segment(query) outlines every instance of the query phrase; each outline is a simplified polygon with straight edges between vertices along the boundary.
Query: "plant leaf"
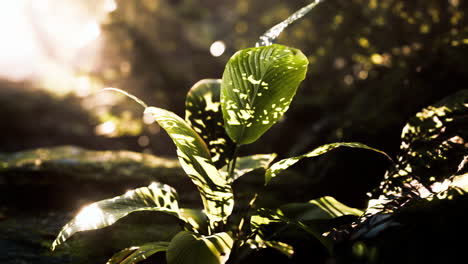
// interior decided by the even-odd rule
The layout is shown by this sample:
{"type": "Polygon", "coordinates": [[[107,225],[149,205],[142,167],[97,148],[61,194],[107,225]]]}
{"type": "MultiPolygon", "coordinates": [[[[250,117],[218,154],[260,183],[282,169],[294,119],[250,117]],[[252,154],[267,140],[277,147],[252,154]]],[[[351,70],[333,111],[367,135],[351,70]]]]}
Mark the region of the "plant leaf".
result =
{"type": "Polygon", "coordinates": [[[184,208],[180,208],[180,217],[183,218],[186,223],[188,223],[191,228],[191,232],[192,231],[196,233],[208,233],[208,219],[204,212],[202,210],[198,209],[184,208]]]}
{"type": "Polygon", "coordinates": [[[259,236],[256,240],[265,238],[265,227],[272,224],[279,223],[293,224],[311,234],[317,239],[331,252],[331,241],[322,235],[326,230],[321,223],[324,220],[328,220],[347,215],[359,216],[363,214],[363,211],[349,207],[339,202],[331,196],[326,196],[312,200],[306,203],[292,203],[281,206],[278,210],[273,210],[262,208],[258,209],[256,214],[252,216],[250,221],[252,233],[259,236]]]}
{"type": "Polygon", "coordinates": [[[306,225],[300,221],[286,217],[280,209],[274,210],[263,208],[258,209],[256,214],[251,217],[250,225],[252,234],[257,235],[256,241],[261,239],[266,240],[267,234],[265,230],[269,225],[281,223],[286,224],[291,224],[296,226],[302,229],[308,233],[312,235],[321,242],[321,244],[331,252],[332,246],[330,239],[322,236],[324,230],[320,230],[319,226],[310,225],[306,225]]]}
{"type": "Polygon", "coordinates": [[[168,248],[166,256],[168,264],[224,264],[228,260],[233,244],[233,240],[228,233],[219,233],[209,236],[201,236],[191,232],[183,231],[177,234],[171,241],[168,248]]]}
{"type": "Polygon", "coordinates": [[[290,258],[293,256],[294,252],[294,248],[290,245],[286,243],[278,241],[265,240],[258,235],[257,236],[256,234],[255,239],[250,239],[246,241],[250,249],[259,250],[259,249],[263,249],[269,247],[274,249],[285,255],[290,258]]]}
{"type": "Polygon", "coordinates": [[[397,158],[398,162],[386,172],[386,178],[381,184],[379,192],[388,195],[400,195],[403,189],[407,185],[416,185],[421,184],[426,188],[431,191],[433,186],[436,182],[440,183],[449,178],[466,173],[468,172],[468,168],[466,160],[468,155],[467,147],[468,137],[468,88],[457,92],[430,106],[425,107],[407,122],[402,131],[401,140],[400,153],[397,158]]]}
{"type": "Polygon", "coordinates": [[[227,133],[231,139],[239,145],[251,143],[255,141],[282,117],[289,107],[299,85],[304,78],[307,70],[308,61],[305,55],[299,50],[280,45],[274,44],[269,46],[244,49],[233,55],[227,64],[223,75],[221,87],[221,104],[227,133]]]}
{"type": "Polygon", "coordinates": [[[218,171],[211,160],[210,153],[205,143],[201,138],[182,118],[171,112],[160,108],[152,107],[145,108],[145,114],[151,114],[158,123],[170,136],[177,147],[177,152],[179,160],[184,170],[198,188],[203,202],[206,213],[211,225],[215,225],[219,221],[225,222],[227,218],[231,213],[234,205],[232,188],[225,179],[218,171]]]}
{"type": "Polygon", "coordinates": [[[326,144],[318,147],[311,151],[305,154],[298,156],[281,160],[273,164],[267,171],[265,175],[265,185],[269,183],[272,178],[277,176],[280,173],[296,163],[304,158],[309,158],[319,156],[339,147],[343,147],[358,148],[370,150],[377,152],[386,156],[389,160],[393,162],[391,158],[384,152],[361,143],[353,142],[338,142],[336,143],[326,144]]]}
{"type": "Polygon", "coordinates": [[[148,243],[141,246],[136,246],[124,249],[117,253],[113,255],[111,259],[110,258],[106,264],[130,264],[137,263],[146,259],[150,256],[154,254],[162,251],[166,251],[169,245],[169,242],[154,242],[152,243],[148,243]]]}
{"type": "Polygon", "coordinates": [[[358,209],[349,207],[341,203],[334,198],[330,196],[326,196],[316,199],[312,200],[306,203],[292,203],[286,204],[280,207],[280,209],[284,215],[291,219],[294,219],[299,221],[322,220],[326,220],[347,215],[351,215],[360,216],[364,212],[358,209]]]}
{"type": "MultiPolygon", "coordinates": [[[[273,160],[276,158],[277,154],[274,153],[270,154],[259,154],[241,157],[237,158],[236,165],[234,171],[234,175],[233,179],[227,179],[231,183],[239,178],[244,175],[257,169],[267,169],[273,160]]],[[[228,174],[227,165],[220,170],[220,173],[227,178],[228,174]]]]}
{"type": "Polygon", "coordinates": [[[51,249],[54,250],[57,246],[61,244],[74,234],[78,232],[103,228],[111,225],[122,218],[133,212],[140,211],[158,211],[167,213],[179,217],[179,209],[176,192],[171,186],[155,182],[147,187],[138,188],[130,191],[123,195],[93,203],[85,207],[69,222],[64,226],[52,244],[51,249]]]}
{"type": "Polygon", "coordinates": [[[234,152],[235,145],[226,133],[224,126],[224,122],[221,109],[220,101],[221,79],[205,79],[194,84],[188,93],[186,99],[186,106],[185,119],[191,126],[203,139],[207,144],[212,157],[213,162],[218,169],[226,165],[231,158],[234,152]]]}

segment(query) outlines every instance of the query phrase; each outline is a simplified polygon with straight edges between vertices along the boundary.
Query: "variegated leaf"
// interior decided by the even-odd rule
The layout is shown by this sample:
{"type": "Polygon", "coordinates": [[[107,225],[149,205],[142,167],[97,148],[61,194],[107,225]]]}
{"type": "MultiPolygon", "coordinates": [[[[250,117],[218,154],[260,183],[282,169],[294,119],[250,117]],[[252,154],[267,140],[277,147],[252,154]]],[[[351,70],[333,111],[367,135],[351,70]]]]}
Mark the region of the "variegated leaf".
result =
{"type": "Polygon", "coordinates": [[[169,242],[155,242],[151,243],[148,243],[140,246],[136,246],[124,249],[117,253],[113,255],[111,259],[110,258],[106,264],[132,264],[137,263],[146,259],[154,254],[162,251],[166,251],[169,245],[169,242]]]}
{"type": "Polygon", "coordinates": [[[209,219],[212,226],[219,222],[225,222],[227,218],[231,213],[234,205],[232,188],[225,179],[218,171],[212,161],[210,153],[205,143],[202,139],[182,118],[171,112],[160,108],[152,107],[147,107],[144,114],[151,114],[158,123],[170,136],[177,147],[177,152],[181,166],[197,187],[200,193],[204,206],[206,214],[209,219]]]}
{"type": "Polygon", "coordinates": [[[224,122],[222,114],[220,101],[221,79],[205,79],[196,83],[189,91],[186,98],[186,104],[185,119],[192,127],[203,139],[207,144],[209,150],[212,156],[212,161],[218,169],[226,165],[231,158],[234,152],[235,144],[226,133],[224,126],[224,122]]]}
{"type": "Polygon", "coordinates": [[[269,46],[244,49],[239,51],[233,55],[227,64],[222,78],[221,91],[221,103],[226,130],[231,139],[239,145],[253,143],[280,119],[288,109],[299,85],[304,78],[307,70],[308,61],[305,55],[299,50],[280,45],[274,44],[269,46]]]}
{"type": "Polygon", "coordinates": [[[273,164],[267,171],[265,175],[265,185],[268,184],[271,179],[275,177],[280,173],[304,158],[309,158],[319,156],[339,147],[359,148],[364,149],[371,150],[384,155],[390,160],[392,160],[386,153],[377,149],[373,148],[361,143],[353,142],[338,142],[336,143],[326,144],[318,147],[311,151],[305,154],[298,156],[281,160],[273,164]]]}
{"type": "Polygon", "coordinates": [[[148,186],[132,190],[123,195],[93,203],[85,207],[69,222],[64,226],[50,248],[54,250],[57,246],[61,244],[74,234],[78,232],[103,228],[111,225],[122,218],[133,212],[140,211],[158,211],[167,213],[179,217],[179,209],[176,192],[171,186],[155,182],[148,186]]]}
{"type": "Polygon", "coordinates": [[[202,236],[191,232],[183,231],[175,236],[171,241],[166,254],[168,264],[224,264],[229,258],[233,244],[233,240],[228,233],[219,233],[209,236],[202,236]]]}
{"type": "Polygon", "coordinates": [[[276,158],[277,154],[273,153],[271,154],[259,154],[241,157],[237,158],[237,159],[234,171],[233,178],[228,178],[228,171],[227,166],[223,167],[220,171],[221,174],[228,179],[228,182],[233,182],[242,176],[248,173],[258,169],[267,169],[273,160],[276,158]]]}

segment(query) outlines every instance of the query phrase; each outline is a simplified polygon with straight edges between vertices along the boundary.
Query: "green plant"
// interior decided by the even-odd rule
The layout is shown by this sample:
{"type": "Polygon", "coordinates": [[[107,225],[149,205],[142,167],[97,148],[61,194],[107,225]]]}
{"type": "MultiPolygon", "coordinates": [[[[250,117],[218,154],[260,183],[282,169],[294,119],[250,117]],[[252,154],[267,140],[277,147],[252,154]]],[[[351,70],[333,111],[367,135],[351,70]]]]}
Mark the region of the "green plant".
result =
{"type": "MultiPolygon", "coordinates": [[[[233,55],[226,66],[221,80],[208,79],[200,81],[191,88],[186,98],[186,115],[184,119],[169,111],[155,107],[149,107],[139,99],[120,90],[141,104],[145,109],[144,113],[151,116],[168,134],[176,145],[178,157],[183,169],[197,187],[203,203],[203,210],[179,207],[177,192],[170,186],[155,182],[148,186],[130,191],[123,195],[94,203],[83,208],[79,214],[63,227],[52,245],[53,250],[77,232],[101,228],[111,225],[132,212],[141,211],[159,211],[175,216],[181,220],[184,229],[169,242],[154,242],[125,249],[113,256],[107,263],[136,263],[157,252],[165,251],[168,264],[191,263],[225,263],[229,260],[234,261],[241,249],[245,250],[272,247],[288,255],[292,254],[292,247],[280,241],[269,240],[264,228],[271,224],[282,222],[295,225],[316,237],[326,248],[331,249],[331,241],[322,235],[327,229],[327,220],[347,215],[360,216],[362,212],[344,205],[331,197],[324,197],[304,203],[289,204],[275,209],[260,208],[253,212],[248,212],[238,217],[232,217],[235,200],[232,187],[234,181],[254,170],[263,169],[265,187],[275,177],[302,159],[315,157],[339,147],[362,148],[386,154],[363,144],[352,142],[341,142],[323,145],[303,155],[281,160],[270,165],[277,154],[267,154],[238,157],[239,149],[242,145],[253,143],[278,121],[288,109],[297,89],[306,75],[308,60],[300,50],[268,42],[263,39],[261,44],[267,45],[242,50],[233,55]]],[[[276,37],[292,20],[288,20],[280,27],[274,27],[272,36],[276,37]]],[[[249,208],[253,209],[258,193],[249,202],[249,208]]]]}

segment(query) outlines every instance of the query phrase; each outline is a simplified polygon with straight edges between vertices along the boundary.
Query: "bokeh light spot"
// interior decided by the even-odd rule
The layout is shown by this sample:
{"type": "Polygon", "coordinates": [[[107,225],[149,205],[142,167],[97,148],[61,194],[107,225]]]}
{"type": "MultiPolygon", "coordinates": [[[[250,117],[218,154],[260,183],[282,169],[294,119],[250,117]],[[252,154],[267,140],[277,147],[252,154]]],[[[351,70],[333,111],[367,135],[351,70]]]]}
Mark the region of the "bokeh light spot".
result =
{"type": "Polygon", "coordinates": [[[221,56],[225,51],[226,47],[224,42],[217,40],[219,41],[215,41],[210,47],[210,52],[212,56],[217,57],[221,56]]]}

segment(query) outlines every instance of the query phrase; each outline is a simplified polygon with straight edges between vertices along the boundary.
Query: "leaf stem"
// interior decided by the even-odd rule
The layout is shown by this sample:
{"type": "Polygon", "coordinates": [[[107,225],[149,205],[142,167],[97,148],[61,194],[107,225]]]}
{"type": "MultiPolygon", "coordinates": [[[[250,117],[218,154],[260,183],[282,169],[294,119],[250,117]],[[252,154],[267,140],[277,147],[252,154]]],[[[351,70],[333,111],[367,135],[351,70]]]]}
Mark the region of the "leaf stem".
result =
{"type": "Polygon", "coordinates": [[[122,94],[128,97],[136,102],[140,105],[145,108],[148,108],[148,105],[143,101],[134,95],[131,94],[123,90],[117,88],[107,87],[109,88],[104,88],[96,92],[98,93],[106,91],[114,91],[122,94]]]}
{"type": "Polygon", "coordinates": [[[234,148],[234,152],[233,153],[232,158],[229,163],[228,166],[228,179],[232,182],[234,179],[234,175],[236,163],[237,161],[238,151],[240,147],[241,146],[237,144],[234,148]]]}

